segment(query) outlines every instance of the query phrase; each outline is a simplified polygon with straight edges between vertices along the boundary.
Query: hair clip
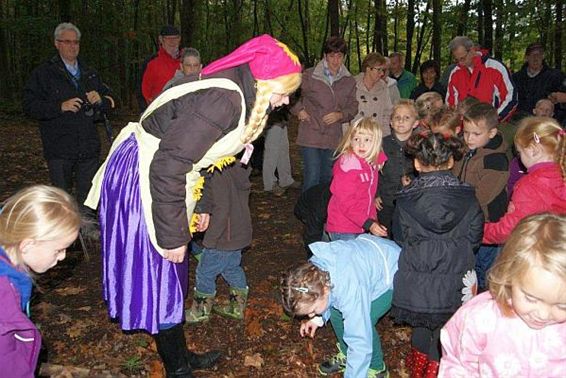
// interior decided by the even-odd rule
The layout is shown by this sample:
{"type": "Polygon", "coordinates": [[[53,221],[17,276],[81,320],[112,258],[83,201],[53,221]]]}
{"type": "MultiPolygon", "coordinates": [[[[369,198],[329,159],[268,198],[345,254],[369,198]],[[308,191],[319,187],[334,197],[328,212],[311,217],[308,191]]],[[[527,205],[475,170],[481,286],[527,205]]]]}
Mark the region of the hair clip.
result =
{"type": "Polygon", "coordinates": [[[561,136],[565,136],[566,134],[566,130],[562,129],[561,128],[558,132],[558,135],[561,136]]]}
{"type": "Polygon", "coordinates": [[[309,291],[310,290],[306,287],[292,287],[290,288],[301,293],[308,293],[309,291]]]}
{"type": "Polygon", "coordinates": [[[533,132],[533,138],[536,144],[539,144],[540,142],[540,138],[536,132],[533,132]]]}

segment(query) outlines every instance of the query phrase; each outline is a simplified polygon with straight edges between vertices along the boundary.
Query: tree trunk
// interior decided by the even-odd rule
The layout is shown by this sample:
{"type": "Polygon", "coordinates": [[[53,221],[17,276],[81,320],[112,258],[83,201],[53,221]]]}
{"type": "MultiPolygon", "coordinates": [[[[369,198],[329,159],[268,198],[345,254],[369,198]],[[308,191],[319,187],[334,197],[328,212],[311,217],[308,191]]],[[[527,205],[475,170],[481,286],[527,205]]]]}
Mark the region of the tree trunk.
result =
{"type": "Polygon", "coordinates": [[[339,13],[339,0],[328,0],[328,14],[330,26],[330,36],[340,36],[339,13]]]}
{"type": "Polygon", "coordinates": [[[298,7],[299,19],[301,24],[301,28],[303,40],[304,64],[305,62],[306,67],[311,67],[312,63],[309,51],[309,46],[308,39],[310,26],[308,22],[308,16],[309,8],[308,10],[309,3],[308,5],[308,0],[305,0],[305,9],[303,10],[302,0],[298,0],[298,7]]]}
{"type": "Polygon", "coordinates": [[[375,0],[374,3],[375,18],[374,27],[374,33],[372,50],[383,54],[383,34],[384,24],[385,20],[382,14],[381,15],[382,3],[386,0],[375,0]]]}
{"type": "Polygon", "coordinates": [[[362,62],[361,49],[359,30],[358,23],[358,8],[357,1],[354,5],[354,29],[356,40],[356,46],[358,58],[358,70],[361,71],[362,62]]]}
{"type": "Polygon", "coordinates": [[[555,4],[556,12],[556,18],[554,40],[554,64],[555,68],[561,70],[562,68],[562,61],[563,57],[562,48],[562,34],[564,30],[564,26],[563,22],[564,18],[564,5],[562,0],[556,0],[555,4]]]}
{"type": "Polygon", "coordinates": [[[415,0],[408,0],[407,11],[406,39],[405,58],[405,69],[410,70],[411,67],[412,44],[415,25],[415,0]]]}
{"type": "Polygon", "coordinates": [[[271,9],[270,0],[265,0],[265,22],[266,32],[272,35],[274,34],[273,27],[271,19],[271,9]]]}
{"type": "Polygon", "coordinates": [[[411,68],[409,59],[409,68],[406,68],[414,73],[418,71],[418,68],[420,64],[420,58],[424,49],[425,43],[423,43],[426,30],[428,22],[428,15],[430,10],[431,0],[428,0],[425,11],[420,17],[422,17],[421,27],[420,28],[417,42],[417,46],[415,56],[412,67],[411,68]]]}
{"type": "Polygon", "coordinates": [[[383,38],[383,55],[386,56],[389,54],[388,49],[388,31],[387,22],[388,18],[387,9],[387,5],[385,0],[383,0],[381,5],[382,5],[381,11],[380,13],[383,17],[383,32],[382,30],[383,38]]]}
{"type": "Polygon", "coordinates": [[[484,27],[483,18],[483,10],[482,1],[478,1],[477,8],[477,13],[478,17],[477,22],[478,42],[483,48],[484,42],[484,32],[483,25],[484,27]]]}
{"type": "Polygon", "coordinates": [[[452,37],[458,36],[462,36],[466,35],[467,30],[466,27],[468,20],[468,15],[470,10],[471,0],[465,0],[463,4],[462,5],[460,15],[458,19],[458,25],[456,33],[457,34],[452,37]]]}
{"type": "MultiPolygon", "coordinates": [[[[7,43],[7,33],[4,23],[0,23],[0,71],[1,75],[0,80],[0,98],[8,98],[10,93],[9,84],[10,80],[8,79],[11,77],[10,70],[8,53],[9,51],[7,43]]],[[[6,15],[8,11],[4,0],[0,0],[0,19],[7,19],[6,15]]]]}
{"type": "Polygon", "coordinates": [[[493,13],[492,6],[493,8],[492,0],[483,0],[483,19],[484,40],[482,46],[483,47],[490,50],[493,48],[493,16],[492,11],[493,13]]]}
{"type": "Polygon", "coordinates": [[[441,64],[441,51],[443,47],[441,44],[441,34],[442,26],[441,22],[442,4],[442,0],[433,0],[433,4],[432,29],[432,59],[441,64]]]}
{"type": "Polygon", "coordinates": [[[503,39],[504,37],[503,32],[504,28],[503,27],[506,23],[506,19],[504,9],[504,5],[503,0],[495,0],[495,11],[497,20],[496,21],[495,28],[494,51],[494,57],[498,60],[503,61],[503,48],[504,44],[503,39]]]}
{"type": "Polygon", "coordinates": [[[372,48],[373,48],[374,44],[372,40],[371,46],[370,44],[371,28],[372,2],[373,4],[372,0],[368,0],[368,4],[366,22],[366,27],[365,31],[366,31],[365,35],[366,39],[366,51],[369,52],[373,52],[372,48]]]}
{"type": "Polygon", "coordinates": [[[399,7],[398,0],[395,0],[394,11],[394,44],[393,48],[394,52],[397,52],[399,47],[398,44],[399,40],[398,35],[399,37],[399,7]]]}
{"type": "Polygon", "coordinates": [[[60,0],[58,1],[59,5],[59,21],[62,22],[70,22],[71,20],[71,7],[70,0],[60,0]]]}
{"type": "MultiPolygon", "coordinates": [[[[184,46],[192,46],[194,43],[193,39],[195,26],[197,22],[195,15],[195,0],[182,0],[182,6],[181,17],[180,17],[182,33],[182,42],[184,46]]],[[[136,1],[139,3],[139,0],[136,1]]]]}

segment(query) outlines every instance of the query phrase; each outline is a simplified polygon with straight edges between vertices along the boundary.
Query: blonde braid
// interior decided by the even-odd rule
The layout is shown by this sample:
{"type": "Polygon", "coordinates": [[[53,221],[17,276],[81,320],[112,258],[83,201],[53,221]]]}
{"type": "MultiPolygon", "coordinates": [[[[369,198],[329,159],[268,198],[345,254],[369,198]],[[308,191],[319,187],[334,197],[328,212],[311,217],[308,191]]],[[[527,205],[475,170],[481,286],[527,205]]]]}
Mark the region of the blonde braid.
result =
{"type": "Polygon", "coordinates": [[[267,120],[266,114],[271,96],[273,93],[271,86],[267,81],[258,81],[256,85],[257,85],[256,99],[253,107],[251,111],[249,119],[242,137],[242,142],[245,144],[253,142],[260,135],[264,128],[267,120]]]}

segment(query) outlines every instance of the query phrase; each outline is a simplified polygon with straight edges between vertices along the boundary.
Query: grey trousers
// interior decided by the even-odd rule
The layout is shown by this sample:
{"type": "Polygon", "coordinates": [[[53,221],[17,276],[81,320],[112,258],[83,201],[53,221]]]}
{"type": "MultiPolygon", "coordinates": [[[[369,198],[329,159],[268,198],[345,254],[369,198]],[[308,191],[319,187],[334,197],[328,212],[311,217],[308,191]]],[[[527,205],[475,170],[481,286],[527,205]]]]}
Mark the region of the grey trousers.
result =
{"type": "Polygon", "coordinates": [[[264,189],[266,191],[271,191],[274,185],[278,180],[280,187],[286,187],[292,184],[294,180],[291,174],[291,168],[289,154],[289,142],[288,138],[287,125],[282,123],[277,123],[268,128],[265,135],[265,141],[263,165],[262,169],[264,189]],[[277,170],[279,181],[275,174],[275,170],[277,170]]]}

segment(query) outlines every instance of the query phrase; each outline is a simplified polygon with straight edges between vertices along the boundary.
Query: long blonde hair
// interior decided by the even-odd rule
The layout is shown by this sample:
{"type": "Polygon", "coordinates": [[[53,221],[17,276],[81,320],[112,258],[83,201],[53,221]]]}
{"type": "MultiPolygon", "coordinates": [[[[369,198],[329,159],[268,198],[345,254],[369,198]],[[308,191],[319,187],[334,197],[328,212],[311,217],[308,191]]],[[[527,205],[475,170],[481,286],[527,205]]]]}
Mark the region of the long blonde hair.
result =
{"type": "Polygon", "coordinates": [[[510,304],[512,285],[523,278],[531,266],[538,266],[556,275],[566,281],[566,216],[547,213],[530,216],[523,219],[512,232],[501,253],[497,258],[488,274],[488,284],[490,292],[502,311],[506,316],[510,316],[514,313],[510,304]]]}
{"type": "Polygon", "coordinates": [[[554,156],[554,160],[559,164],[562,172],[562,176],[566,181],[566,136],[565,132],[560,126],[557,121],[552,118],[546,117],[527,117],[520,122],[519,126],[514,138],[515,144],[520,147],[525,148],[531,145],[540,143],[546,151],[554,156]]]}
{"type": "Polygon", "coordinates": [[[39,241],[51,241],[67,237],[78,231],[81,223],[79,210],[75,201],[71,196],[61,189],[45,185],[35,185],[21,190],[7,199],[0,213],[0,245],[6,252],[12,263],[18,267],[23,267],[19,244],[26,239],[33,239],[39,241]]]}
{"type": "Polygon", "coordinates": [[[249,117],[242,140],[243,143],[249,143],[255,140],[260,135],[264,128],[268,118],[266,114],[271,96],[275,93],[285,95],[289,95],[298,89],[301,83],[302,73],[292,73],[268,80],[257,80],[256,85],[257,89],[255,102],[249,117]]]}
{"type": "Polygon", "coordinates": [[[368,156],[365,160],[370,164],[376,164],[377,162],[378,156],[382,148],[382,131],[380,126],[377,121],[370,117],[364,117],[355,122],[353,125],[348,128],[335,152],[335,157],[338,158],[344,154],[353,152],[351,142],[357,132],[364,131],[373,136],[373,144],[371,149],[368,154],[368,156]]]}

